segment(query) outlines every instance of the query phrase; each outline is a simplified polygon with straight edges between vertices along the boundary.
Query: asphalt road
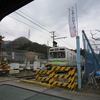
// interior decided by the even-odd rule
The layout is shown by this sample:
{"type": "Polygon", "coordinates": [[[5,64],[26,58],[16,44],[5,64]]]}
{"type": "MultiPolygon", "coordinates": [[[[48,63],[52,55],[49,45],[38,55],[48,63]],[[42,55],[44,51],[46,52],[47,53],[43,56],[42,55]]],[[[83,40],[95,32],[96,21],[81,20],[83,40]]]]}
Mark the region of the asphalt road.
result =
{"type": "Polygon", "coordinates": [[[100,100],[100,94],[91,93],[87,92],[88,93],[83,92],[85,93],[80,92],[67,90],[66,88],[62,88],[56,87],[52,88],[46,87],[41,86],[37,84],[24,83],[19,81],[19,79],[6,77],[0,77],[0,100],[100,100]]]}
{"type": "Polygon", "coordinates": [[[33,90],[31,90],[19,87],[11,85],[3,84],[4,85],[0,85],[0,100],[70,100],[70,99],[59,97],[44,93],[35,91],[33,90]]]}

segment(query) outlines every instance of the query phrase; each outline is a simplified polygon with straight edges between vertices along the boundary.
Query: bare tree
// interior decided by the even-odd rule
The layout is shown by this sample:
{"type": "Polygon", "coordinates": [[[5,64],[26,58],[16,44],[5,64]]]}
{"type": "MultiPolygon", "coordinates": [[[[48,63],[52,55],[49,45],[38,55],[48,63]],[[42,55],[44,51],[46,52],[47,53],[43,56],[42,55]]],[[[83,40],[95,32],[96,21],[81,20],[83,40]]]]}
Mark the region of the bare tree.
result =
{"type": "MultiPolygon", "coordinates": [[[[90,30],[91,36],[92,34],[92,39],[97,40],[95,41],[100,41],[100,38],[95,38],[94,35],[98,34],[96,33],[93,34],[90,30]]],[[[99,32],[100,32],[99,30],[95,30],[99,32]]]]}

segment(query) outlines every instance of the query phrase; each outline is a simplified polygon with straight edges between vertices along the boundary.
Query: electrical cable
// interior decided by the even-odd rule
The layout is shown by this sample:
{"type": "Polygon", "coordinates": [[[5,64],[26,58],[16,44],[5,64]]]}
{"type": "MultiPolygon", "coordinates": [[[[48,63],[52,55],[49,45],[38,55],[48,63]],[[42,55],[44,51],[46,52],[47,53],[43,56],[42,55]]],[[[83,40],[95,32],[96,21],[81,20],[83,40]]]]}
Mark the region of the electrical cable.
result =
{"type": "Polygon", "coordinates": [[[20,10],[17,11],[19,11],[33,20],[44,27],[44,25],[39,22],[35,19],[32,18],[32,17],[20,10]]]}
{"type": "Polygon", "coordinates": [[[43,27],[34,22],[21,14],[17,12],[14,12],[17,14],[27,20],[39,27],[48,32],[51,32],[49,31],[43,27]]]}
{"type": "MultiPolygon", "coordinates": [[[[37,30],[43,33],[44,33],[44,32],[36,28],[35,28],[32,26],[22,21],[15,18],[11,16],[8,17],[12,17],[11,18],[18,21],[24,24],[37,30]]],[[[46,35],[48,35],[47,33],[46,35]]],[[[50,35],[49,34],[49,36],[50,36],[50,35]]]]}
{"type": "Polygon", "coordinates": [[[68,45],[72,43],[67,42],[63,40],[62,41],[70,47],[73,48],[72,45],[68,45]]]}
{"type": "Polygon", "coordinates": [[[68,48],[66,45],[67,45],[72,48],[73,48],[73,47],[64,41],[62,40],[58,40],[61,44],[65,44],[63,45],[68,48]]]}

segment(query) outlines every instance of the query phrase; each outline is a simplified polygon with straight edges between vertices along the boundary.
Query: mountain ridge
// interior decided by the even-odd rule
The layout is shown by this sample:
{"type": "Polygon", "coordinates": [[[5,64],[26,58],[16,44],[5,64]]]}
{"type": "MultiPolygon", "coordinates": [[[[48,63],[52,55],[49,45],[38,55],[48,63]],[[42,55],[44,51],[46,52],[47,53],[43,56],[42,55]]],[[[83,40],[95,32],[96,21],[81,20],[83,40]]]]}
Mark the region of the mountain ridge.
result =
{"type": "Polygon", "coordinates": [[[8,51],[13,51],[11,50],[16,51],[14,50],[18,51],[16,50],[21,51],[23,51],[24,50],[28,52],[30,51],[39,53],[43,53],[43,54],[47,55],[47,48],[48,48],[45,44],[41,44],[34,42],[31,41],[25,37],[20,37],[16,39],[5,45],[5,50],[8,51]]]}

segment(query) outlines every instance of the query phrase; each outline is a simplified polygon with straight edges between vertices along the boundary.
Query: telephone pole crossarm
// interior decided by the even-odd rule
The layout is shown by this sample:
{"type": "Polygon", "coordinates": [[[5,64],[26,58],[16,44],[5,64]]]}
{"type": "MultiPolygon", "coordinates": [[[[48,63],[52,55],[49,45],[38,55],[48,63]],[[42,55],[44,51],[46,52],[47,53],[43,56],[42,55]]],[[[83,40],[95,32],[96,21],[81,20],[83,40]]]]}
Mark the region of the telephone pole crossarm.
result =
{"type": "Polygon", "coordinates": [[[60,37],[58,38],[54,38],[56,39],[60,39],[64,38],[64,39],[68,37],[60,37]]]}

